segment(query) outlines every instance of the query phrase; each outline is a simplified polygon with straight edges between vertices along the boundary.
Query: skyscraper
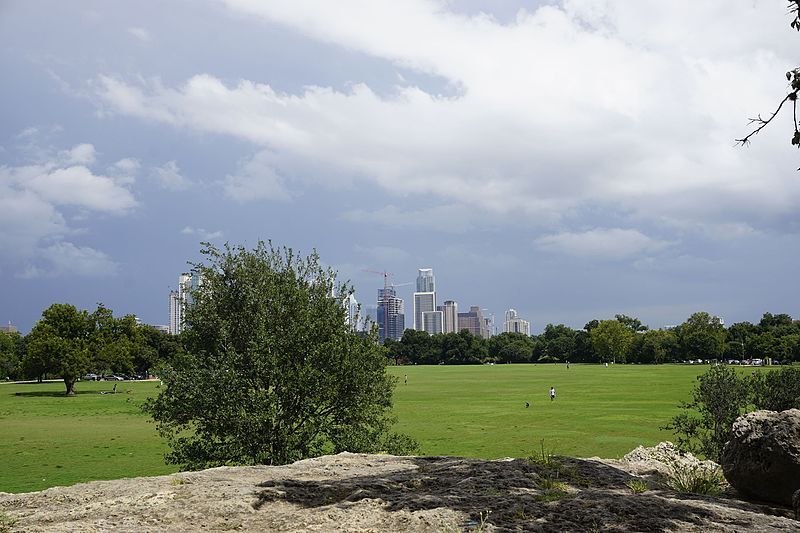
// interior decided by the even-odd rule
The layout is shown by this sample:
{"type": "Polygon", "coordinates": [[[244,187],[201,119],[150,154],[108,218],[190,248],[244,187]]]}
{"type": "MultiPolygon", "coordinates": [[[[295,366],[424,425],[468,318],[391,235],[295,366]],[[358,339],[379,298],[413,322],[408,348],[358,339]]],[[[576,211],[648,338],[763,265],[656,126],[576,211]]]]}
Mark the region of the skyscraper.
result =
{"type": "Polygon", "coordinates": [[[458,313],[458,330],[460,331],[464,329],[468,330],[472,335],[481,337],[487,339],[491,336],[490,328],[482,314],[480,306],[471,306],[469,312],[465,313],[458,313]]]}
{"type": "Polygon", "coordinates": [[[379,331],[379,337],[382,342],[389,338],[398,340],[402,337],[405,327],[404,301],[396,296],[396,290],[392,287],[378,289],[377,310],[377,323],[379,331]]]}
{"type": "Polygon", "coordinates": [[[504,332],[521,333],[530,336],[530,322],[526,320],[519,318],[517,311],[513,309],[506,310],[504,328],[504,332]]]}
{"type": "Polygon", "coordinates": [[[458,307],[457,302],[450,300],[444,302],[442,306],[437,306],[437,310],[443,312],[443,333],[459,332],[458,323],[458,307]]]}
{"type": "Polygon", "coordinates": [[[435,278],[432,269],[429,268],[425,269],[418,269],[418,276],[416,280],[416,292],[435,292],[435,278]]]}
{"type": "Polygon", "coordinates": [[[354,295],[351,293],[342,299],[342,304],[345,311],[345,319],[348,325],[354,330],[360,330],[360,318],[359,305],[354,295]]]}
{"type": "Polygon", "coordinates": [[[417,290],[414,294],[414,316],[413,329],[421,331],[426,331],[431,334],[442,333],[443,319],[441,315],[438,316],[430,315],[428,319],[428,323],[426,328],[425,315],[429,313],[442,313],[436,307],[435,279],[432,269],[428,268],[426,269],[419,269],[416,281],[416,286],[417,290]]]}
{"type": "Polygon", "coordinates": [[[199,275],[191,273],[182,273],[179,277],[177,290],[171,291],[169,298],[169,333],[175,335],[179,334],[184,330],[185,324],[185,310],[187,305],[191,303],[191,291],[197,289],[200,282],[199,275]]]}

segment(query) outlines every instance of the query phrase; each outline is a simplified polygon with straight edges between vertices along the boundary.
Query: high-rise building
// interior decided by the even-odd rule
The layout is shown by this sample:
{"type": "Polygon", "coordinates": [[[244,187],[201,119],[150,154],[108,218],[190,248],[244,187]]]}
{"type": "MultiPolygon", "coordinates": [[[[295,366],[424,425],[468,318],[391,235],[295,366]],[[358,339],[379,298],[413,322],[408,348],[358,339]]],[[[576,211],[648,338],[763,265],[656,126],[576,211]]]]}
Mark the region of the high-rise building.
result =
{"type": "Polygon", "coordinates": [[[439,310],[435,311],[428,311],[423,313],[423,330],[431,335],[443,333],[443,312],[439,310]]]}
{"type": "Polygon", "coordinates": [[[414,314],[413,329],[421,331],[427,331],[431,334],[442,333],[443,321],[442,316],[434,318],[432,315],[429,321],[429,327],[426,327],[425,314],[430,313],[437,313],[435,286],[435,279],[432,269],[419,269],[416,281],[416,286],[417,290],[414,294],[414,314]]]}
{"type": "Polygon", "coordinates": [[[418,269],[418,276],[416,280],[416,292],[435,292],[435,278],[432,269],[429,268],[425,269],[418,269]]]}
{"type": "Polygon", "coordinates": [[[504,332],[519,333],[530,336],[530,322],[519,317],[516,310],[512,309],[507,310],[505,315],[504,332]]]}
{"type": "Polygon", "coordinates": [[[396,296],[396,290],[392,287],[386,287],[388,288],[378,289],[377,310],[377,322],[380,340],[384,341],[388,338],[398,340],[402,337],[405,327],[404,300],[396,296]]]}
{"type": "Polygon", "coordinates": [[[6,325],[0,325],[0,332],[11,334],[14,333],[18,333],[18,328],[15,326],[10,322],[6,325]]]}
{"type": "Polygon", "coordinates": [[[491,335],[490,327],[487,323],[487,320],[483,317],[480,306],[471,306],[469,312],[465,313],[458,313],[458,330],[460,331],[466,329],[473,335],[488,339],[491,335]]]}
{"type": "Polygon", "coordinates": [[[185,314],[186,306],[191,303],[191,292],[199,287],[200,281],[198,274],[187,273],[183,273],[179,276],[178,289],[170,292],[169,303],[169,333],[176,335],[181,333],[185,327],[185,314]]]}
{"type": "Polygon", "coordinates": [[[436,310],[435,301],[435,292],[414,292],[414,313],[413,328],[416,330],[423,331],[424,329],[423,315],[428,312],[432,312],[436,310]]]}
{"type": "Polygon", "coordinates": [[[360,325],[360,318],[359,305],[352,292],[342,299],[342,304],[345,311],[345,322],[354,330],[358,330],[360,325]]]}
{"type": "Polygon", "coordinates": [[[437,306],[437,310],[443,312],[443,333],[449,333],[458,332],[458,307],[456,301],[449,300],[444,302],[442,306],[437,306]]]}

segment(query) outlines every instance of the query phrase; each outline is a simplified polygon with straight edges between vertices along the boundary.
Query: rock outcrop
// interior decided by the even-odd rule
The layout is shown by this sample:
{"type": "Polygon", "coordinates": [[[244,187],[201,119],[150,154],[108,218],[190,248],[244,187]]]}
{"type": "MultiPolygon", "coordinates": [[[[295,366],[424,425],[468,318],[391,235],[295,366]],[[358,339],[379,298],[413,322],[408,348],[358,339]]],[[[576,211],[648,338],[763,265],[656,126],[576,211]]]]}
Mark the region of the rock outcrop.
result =
{"type": "Polygon", "coordinates": [[[777,503],[788,506],[792,505],[792,497],[795,491],[800,489],[800,410],[794,409],[781,412],[767,411],[758,411],[746,414],[738,418],[733,425],[731,438],[724,448],[721,460],[724,474],[729,483],[742,494],[750,498],[777,503]]]}
{"type": "Polygon", "coordinates": [[[631,482],[642,479],[625,470],[629,462],[558,457],[543,465],[523,458],[486,461],[453,457],[401,457],[342,453],[280,466],[223,467],[160,477],[99,481],[25,494],[0,494],[0,531],[20,532],[179,532],[210,531],[352,532],[533,531],[674,531],[687,532],[730,531],[766,532],[799,530],[791,509],[741,501],[724,495],[713,497],[684,494],[665,488],[652,487],[642,492],[632,492],[631,482]]]}
{"type": "Polygon", "coordinates": [[[639,446],[621,458],[626,470],[637,475],[655,475],[664,478],[668,478],[675,474],[675,470],[704,468],[710,470],[717,470],[720,466],[712,461],[698,459],[693,454],[680,451],[673,443],[666,441],[651,447],[639,446]]]}

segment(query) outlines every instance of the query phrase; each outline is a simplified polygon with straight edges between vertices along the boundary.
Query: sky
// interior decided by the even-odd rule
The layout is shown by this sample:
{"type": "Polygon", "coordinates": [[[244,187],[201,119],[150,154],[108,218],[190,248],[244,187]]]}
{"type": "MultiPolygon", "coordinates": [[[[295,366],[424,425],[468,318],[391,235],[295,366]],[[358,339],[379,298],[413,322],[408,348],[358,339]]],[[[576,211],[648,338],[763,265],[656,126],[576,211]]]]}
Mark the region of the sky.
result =
{"type": "Polygon", "coordinates": [[[118,315],[134,314],[147,324],[167,324],[169,291],[200,256],[200,242],[253,246],[262,238],[307,253],[316,248],[322,260],[355,286],[358,302],[374,306],[384,277],[367,271],[388,271],[406,303],[407,323],[411,323],[412,284],[419,268],[434,268],[438,301],[455,300],[463,310],[478,305],[500,325],[506,309],[513,308],[539,332],[550,322],[581,328],[587,321],[628,314],[655,328],[683,322],[694,311],[708,311],[730,323],[759,320],[764,311],[800,317],[800,171],[800,151],[790,145],[792,116],[784,112],[746,148],[733,142],[748,133],[748,117],[768,115],[787,92],[785,72],[799,64],[800,35],[791,29],[784,0],[544,0],[391,0],[165,0],[161,2],[0,0],[0,323],[13,323],[26,333],[51,303],[66,302],[91,311],[100,301],[118,315]]]}

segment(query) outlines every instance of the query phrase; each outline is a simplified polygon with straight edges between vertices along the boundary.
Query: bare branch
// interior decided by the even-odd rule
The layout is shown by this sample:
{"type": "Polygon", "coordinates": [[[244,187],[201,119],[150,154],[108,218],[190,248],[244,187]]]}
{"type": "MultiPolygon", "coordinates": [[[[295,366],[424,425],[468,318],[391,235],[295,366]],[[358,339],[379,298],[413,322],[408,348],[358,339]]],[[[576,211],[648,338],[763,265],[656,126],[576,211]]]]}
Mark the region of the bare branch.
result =
{"type": "Polygon", "coordinates": [[[762,119],[760,115],[756,118],[750,119],[749,124],[759,124],[759,126],[744,137],[740,139],[735,139],[735,142],[743,146],[748,144],[751,137],[757,134],[773,120],[779,113],[782,108],[782,106],[794,96],[796,97],[796,92],[792,92],[787,95],[780,103],[776,109],[767,120],[762,119]]]}

